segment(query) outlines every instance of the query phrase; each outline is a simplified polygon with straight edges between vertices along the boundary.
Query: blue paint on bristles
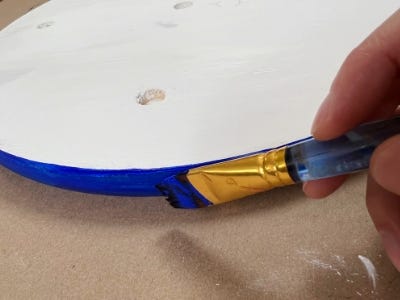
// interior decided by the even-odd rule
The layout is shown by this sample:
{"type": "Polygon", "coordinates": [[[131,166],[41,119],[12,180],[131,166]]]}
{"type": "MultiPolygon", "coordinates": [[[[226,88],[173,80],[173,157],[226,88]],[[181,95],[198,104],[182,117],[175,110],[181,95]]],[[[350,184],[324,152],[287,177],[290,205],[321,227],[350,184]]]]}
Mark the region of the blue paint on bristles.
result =
{"type": "Polygon", "coordinates": [[[157,185],[157,186],[163,194],[163,195],[167,197],[167,200],[174,208],[194,209],[213,205],[213,203],[209,201],[197,191],[187,179],[186,174],[179,174],[181,175],[168,177],[161,184],[157,185]]]}

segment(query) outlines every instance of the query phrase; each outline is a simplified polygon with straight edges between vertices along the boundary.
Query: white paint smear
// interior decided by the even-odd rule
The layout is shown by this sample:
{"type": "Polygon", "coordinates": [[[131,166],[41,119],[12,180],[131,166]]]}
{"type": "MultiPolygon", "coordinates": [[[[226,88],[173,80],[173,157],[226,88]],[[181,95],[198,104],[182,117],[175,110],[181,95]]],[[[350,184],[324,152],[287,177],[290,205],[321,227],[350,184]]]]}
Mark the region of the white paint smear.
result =
{"type": "Polygon", "coordinates": [[[330,270],[335,272],[338,276],[342,276],[341,272],[335,267],[332,265],[324,262],[318,259],[311,259],[313,260],[308,260],[308,262],[317,267],[324,269],[330,270]]]}
{"type": "Polygon", "coordinates": [[[376,282],[377,274],[376,269],[374,265],[371,261],[371,260],[366,257],[362,256],[363,255],[358,255],[358,257],[363,264],[368,274],[368,276],[373,286],[374,290],[376,289],[376,282]]]}
{"type": "MultiPolygon", "coordinates": [[[[317,252],[313,251],[303,250],[297,250],[297,253],[302,255],[304,260],[309,263],[315,267],[335,272],[338,276],[342,276],[342,272],[335,266],[332,264],[327,263],[316,257],[317,252]]],[[[336,255],[334,256],[333,256],[341,265],[345,264],[344,259],[343,257],[336,255]]]]}
{"type": "Polygon", "coordinates": [[[340,265],[341,267],[345,267],[346,265],[346,263],[344,257],[339,255],[333,255],[333,256],[337,261],[340,265]]]}

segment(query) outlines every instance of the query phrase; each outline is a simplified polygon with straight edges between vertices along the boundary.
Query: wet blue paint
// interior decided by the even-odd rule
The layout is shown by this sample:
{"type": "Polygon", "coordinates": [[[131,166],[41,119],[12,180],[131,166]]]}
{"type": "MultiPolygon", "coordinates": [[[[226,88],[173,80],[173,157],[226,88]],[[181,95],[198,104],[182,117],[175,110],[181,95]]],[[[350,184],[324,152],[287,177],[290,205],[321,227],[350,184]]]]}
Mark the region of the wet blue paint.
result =
{"type": "Polygon", "coordinates": [[[128,169],[114,170],[88,169],[57,165],[33,161],[10,154],[0,150],[0,165],[1,165],[23,176],[45,184],[65,189],[88,193],[111,195],[132,196],[163,196],[162,192],[156,187],[159,184],[165,179],[182,173],[186,173],[189,169],[213,163],[219,162],[224,160],[189,165],[163,168],[149,169],[128,169]]]}
{"type": "Polygon", "coordinates": [[[34,161],[19,157],[0,150],[0,165],[1,165],[23,176],[45,184],[65,189],[88,193],[109,195],[132,196],[161,196],[166,195],[165,191],[157,187],[167,179],[181,174],[185,174],[190,169],[201,166],[224,161],[266,151],[270,149],[264,149],[256,152],[214,161],[188,165],[162,168],[148,169],[123,169],[119,170],[97,169],[89,169],[51,164],[34,161]]]}
{"type": "Polygon", "coordinates": [[[135,169],[113,170],[87,169],[50,164],[32,161],[0,151],[0,164],[9,169],[23,176],[45,184],[61,188],[88,193],[129,196],[161,196],[162,194],[156,187],[163,179],[188,170],[190,168],[198,166],[198,165],[153,169],[135,169]]]}
{"type": "Polygon", "coordinates": [[[194,209],[196,208],[210,206],[214,204],[208,200],[201,194],[197,190],[191,183],[187,181],[185,174],[181,174],[167,177],[162,183],[157,186],[162,192],[172,206],[176,208],[194,209]]]}

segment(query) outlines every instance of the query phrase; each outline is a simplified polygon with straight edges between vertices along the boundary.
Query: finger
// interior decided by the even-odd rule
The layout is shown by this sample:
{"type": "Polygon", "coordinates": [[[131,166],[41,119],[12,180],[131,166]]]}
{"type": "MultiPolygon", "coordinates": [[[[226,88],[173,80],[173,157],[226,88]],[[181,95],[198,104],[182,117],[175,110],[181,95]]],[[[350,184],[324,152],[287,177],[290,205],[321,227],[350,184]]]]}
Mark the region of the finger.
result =
{"type": "Polygon", "coordinates": [[[399,10],[376,30],[359,46],[347,57],[331,87],[329,94],[318,112],[313,124],[312,133],[317,139],[325,140],[334,138],[353,128],[360,123],[366,121],[369,116],[379,107],[384,100],[393,83],[399,75],[400,63],[400,10],[399,10]]]}
{"type": "Polygon", "coordinates": [[[382,101],[381,105],[377,107],[375,111],[367,118],[368,122],[370,120],[374,120],[385,119],[390,117],[396,114],[396,112],[400,103],[400,78],[397,78],[385,98],[386,99],[382,101]]]}
{"type": "Polygon", "coordinates": [[[385,249],[396,268],[400,271],[400,196],[394,194],[386,190],[375,181],[371,175],[368,179],[367,196],[367,205],[369,213],[377,229],[381,236],[385,249]]]}
{"type": "Polygon", "coordinates": [[[389,139],[379,146],[374,153],[371,159],[370,168],[370,174],[378,184],[390,192],[400,196],[400,134],[389,139]]]}
{"type": "Polygon", "coordinates": [[[341,186],[344,181],[346,180],[347,176],[338,176],[338,177],[323,179],[312,181],[307,182],[303,184],[303,190],[306,195],[310,198],[317,199],[323,198],[331,194],[332,193],[341,186]]]}
{"type": "MultiPolygon", "coordinates": [[[[319,180],[308,182],[303,185],[303,191],[308,197],[316,199],[325,197],[329,195],[335,191],[341,184],[345,179],[341,180],[335,179],[329,179],[319,180]]],[[[382,119],[390,117],[397,113],[400,114],[400,109],[398,112],[398,103],[400,103],[400,80],[398,80],[398,85],[391,92],[388,96],[389,97],[384,106],[380,109],[373,113],[369,119],[371,120],[378,119],[382,119]]],[[[391,162],[390,164],[392,167],[393,165],[391,162]]],[[[397,159],[392,159],[395,161],[397,159]]]]}

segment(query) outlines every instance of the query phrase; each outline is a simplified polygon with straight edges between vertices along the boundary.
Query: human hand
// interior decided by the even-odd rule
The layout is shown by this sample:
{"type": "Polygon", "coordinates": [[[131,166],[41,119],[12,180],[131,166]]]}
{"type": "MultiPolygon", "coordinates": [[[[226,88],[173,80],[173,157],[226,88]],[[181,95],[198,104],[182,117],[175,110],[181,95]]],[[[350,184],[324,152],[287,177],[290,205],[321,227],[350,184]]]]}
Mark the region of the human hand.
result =
{"type": "MultiPolygon", "coordinates": [[[[315,138],[321,140],[327,140],[337,137],[361,123],[375,119],[384,119],[394,115],[400,104],[400,9],[371,34],[364,42],[352,51],[345,61],[332,85],[329,93],[316,115],[312,129],[312,133],[315,138]]],[[[367,207],[374,223],[382,238],[384,246],[389,256],[396,267],[400,272],[400,134],[386,141],[376,149],[371,159],[367,185],[367,207]]],[[[303,187],[304,192],[311,198],[321,198],[330,194],[343,183],[346,177],[335,177],[337,178],[319,180],[305,183],[303,187]]]]}

